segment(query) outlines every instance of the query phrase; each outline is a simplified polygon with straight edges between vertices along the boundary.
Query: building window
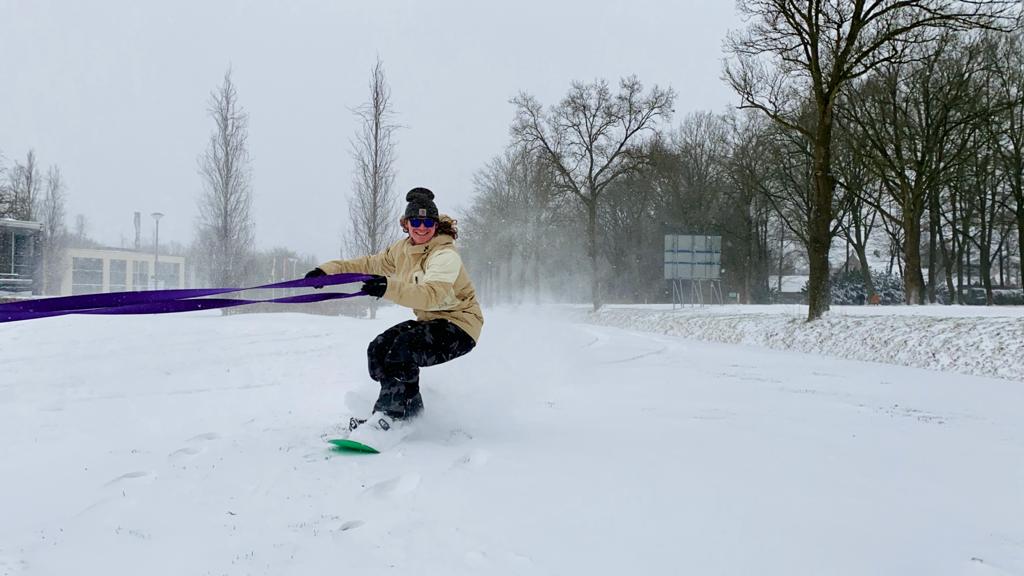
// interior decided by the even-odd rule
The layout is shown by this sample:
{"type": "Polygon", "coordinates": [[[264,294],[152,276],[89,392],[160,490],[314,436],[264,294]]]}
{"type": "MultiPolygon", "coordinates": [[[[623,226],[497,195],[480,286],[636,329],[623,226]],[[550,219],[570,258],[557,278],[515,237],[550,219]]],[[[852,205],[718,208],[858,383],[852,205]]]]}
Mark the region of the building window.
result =
{"type": "Polygon", "coordinates": [[[34,248],[34,240],[33,236],[25,234],[16,234],[13,239],[14,245],[14,249],[13,270],[15,275],[28,278],[32,276],[34,248]]]}
{"type": "Polygon", "coordinates": [[[132,261],[132,281],[134,290],[139,291],[148,289],[149,283],[149,263],[146,261],[132,261]]]}
{"type": "Polygon", "coordinates": [[[99,258],[85,258],[73,257],[72,282],[72,294],[82,294],[97,293],[102,291],[103,283],[103,260],[99,258]]]}
{"type": "Polygon", "coordinates": [[[127,290],[127,261],[119,259],[111,259],[109,267],[109,290],[115,292],[127,290]]]}

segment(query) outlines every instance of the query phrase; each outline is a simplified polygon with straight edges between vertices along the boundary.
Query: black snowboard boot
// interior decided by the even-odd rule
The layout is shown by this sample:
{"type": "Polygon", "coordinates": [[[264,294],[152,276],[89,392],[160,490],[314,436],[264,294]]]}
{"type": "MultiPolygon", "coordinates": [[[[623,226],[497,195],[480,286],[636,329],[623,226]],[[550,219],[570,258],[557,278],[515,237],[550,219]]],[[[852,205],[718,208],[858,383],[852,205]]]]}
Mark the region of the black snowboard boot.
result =
{"type": "Polygon", "coordinates": [[[418,417],[423,412],[424,406],[421,394],[417,392],[414,396],[406,399],[405,404],[405,413],[404,418],[408,420],[418,417]]]}

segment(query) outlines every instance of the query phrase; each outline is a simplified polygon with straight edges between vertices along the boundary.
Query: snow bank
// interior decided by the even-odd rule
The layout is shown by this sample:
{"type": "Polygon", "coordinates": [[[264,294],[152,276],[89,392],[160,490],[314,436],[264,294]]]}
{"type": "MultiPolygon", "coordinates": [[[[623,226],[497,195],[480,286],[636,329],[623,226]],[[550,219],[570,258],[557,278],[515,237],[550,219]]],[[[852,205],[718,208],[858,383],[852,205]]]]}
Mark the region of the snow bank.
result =
{"type": "Polygon", "coordinates": [[[806,323],[806,308],[794,306],[768,307],[725,306],[671,310],[654,307],[611,307],[595,312],[576,308],[570,313],[575,320],[602,325],[724,343],[736,343],[870,361],[1024,381],[1024,319],[1019,308],[998,309],[961,307],[894,307],[888,308],[838,307],[819,321],[806,323]],[[965,316],[965,310],[986,311],[984,316],[965,316]]]}

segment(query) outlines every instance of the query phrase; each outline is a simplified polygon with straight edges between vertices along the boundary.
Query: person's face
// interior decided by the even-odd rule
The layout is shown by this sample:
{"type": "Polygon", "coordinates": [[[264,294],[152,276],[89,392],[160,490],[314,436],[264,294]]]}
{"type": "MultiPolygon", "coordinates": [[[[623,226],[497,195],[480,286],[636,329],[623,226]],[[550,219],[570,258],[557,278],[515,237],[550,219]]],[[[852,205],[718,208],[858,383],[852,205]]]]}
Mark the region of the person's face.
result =
{"type": "Polygon", "coordinates": [[[411,241],[416,245],[427,243],[433,238],[436,232],[437,222],[435,219],[428,217],[412,217],[404,221],[405,226],[408,231],[411,241]]]}

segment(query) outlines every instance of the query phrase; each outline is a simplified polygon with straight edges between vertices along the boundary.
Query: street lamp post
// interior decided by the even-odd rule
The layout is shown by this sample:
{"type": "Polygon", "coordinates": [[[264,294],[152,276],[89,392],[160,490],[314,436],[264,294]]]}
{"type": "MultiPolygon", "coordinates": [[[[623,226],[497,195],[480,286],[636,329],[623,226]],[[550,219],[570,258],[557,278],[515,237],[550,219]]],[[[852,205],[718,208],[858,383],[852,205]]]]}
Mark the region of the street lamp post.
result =
{"type": "Polygon", "coordinates": [[[159,222],[163,215],[161,212],[155,212],[151,214],[155,221],[155,235],[154,258],[154,268],[153,273],[154,285],[154,289],[160,289],[158,272],[159,256],[159,222]]]}

